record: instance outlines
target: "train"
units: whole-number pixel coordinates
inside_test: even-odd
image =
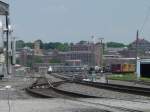
[[[49,66],[47,71],[48,73],[59,72],[80,72],[89,71],[90,74],[91,71],[95,71],[97,73],[109,72],[114,73],[134,73],[135,71],[135,64],[123,63],[125,64],[113,64],[108,67],[109,66],[105,67],[101,68],[103,67],[94,66],[96,67],[91,67],[87,68],[87,69],[81,66]]]
[[[79,66],[49,66],[48,69],[47,73],[48,71],[48,73],[57,72],[81,72],[85,69],[83,67]]]
[[[135,71],[135,64],[130,64],[126,63],[124,64],[112,64],[111,67],[111,72],[114,73],[134,73]]]

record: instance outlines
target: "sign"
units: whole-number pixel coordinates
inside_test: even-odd
[[[8,4],[4,2],[0,1],[0,15],[9,15],[9,4]]]

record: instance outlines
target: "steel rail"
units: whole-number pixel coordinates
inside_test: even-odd
[[[133,94],[139,95],[150,96],[150,88],[137,87],[133,86],[120,85],[116,84],[112,84],[104,83],[96,82],[86,81],[82,81],[74,80],[75,83],[83,84],[86,85],[98,88],[101,88],[115,91],[128,93]],[[57,74],[58,75],[54,74],[56,75],[53,74],[54,77],[62,79],[68,81],[72,81],[72,79],[68,77],[64,76],[64,78],[61,74],[61,76]]]
[[[63,94],[69,96],[76,97],[80,98],[78,97],[87,98],[99,98],[99,97],[86,94],[79,93],[68,91],[62,90],[57,88],[57,86],[62,84],[63,82],[64,84],[64,81],[56,82],[52,83],[48,81],[47,83],[39,84],[33,84],[29,87],[25,89],[26,91],[32,94],[38,95],[42,97],[42,96],[48,98],[50,98],[54,96],[46,95],[45,94],[40,92],[34,91],[34,88],[39,87],[37,88],[42,88],[42,86],[48,86],[49,88],[50,89],[51,89],[56,92],[60,94]]]

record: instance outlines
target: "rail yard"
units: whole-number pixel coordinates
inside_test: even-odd
[[[84,97],[97,97],[102,98],[100,97],[118,98],[135,99],[139,98],[149,99],[149,97],[145,97],[145,96],[149,96],[149,92],[150,90],[149,88],[141,87],[130,86],[111,84],[98,83],[82,81],[71,81],[73,80],[65,77],[67,76],[57,75],[59,74],[54,74],[48,75],[47,73],[46,78],[47,79],[40,79],[35,82],[37,83],[35,83],[29,88],[30,90],[35,89],[35,90],[40,88],[44,90],[45,89],[50,88],[57,91],[63,92],[67,94],[73,93],[78,95],[80,98],[80,94]],[[65,80],[66,79],[68,80]],[[121,92],[123,93],[120,93]],[[86,96],[83,96],[84,95]]]
[[[88,83],[80,83],[83,81],[72,80],[71,75],[71,73],[55,73],[42,75],[42,76],[36,73],[36,74],[30,78],[31,74],[25,77],[23,76],[17,77],[19,76],[14,76],[9,79],[6,80],[6,79],[1,82],[0,95],[1,102],[0,104],[2,108],[0,109],[4,112],[8,110],[4,107],[7,107],[8,96],[9,96],[10,106],[12,111],[19,112],[21,108],[25,105],[29,109],[25,110],[22,109],[23,112],[28,112],[40,110],[45,112],[49,112],[49,110],[53,110],[53,112],[62,112],[66,111],[73,112],[79,111],[80,112],[86,112],[84,111],[91,112],[141,112],[146,111],[148,112],[150,109],[150,98],[148,94],[146,93],[141,94],[141,93],[132,92],[112,89],[109,87],[110,88],[102,87],[102,82],[97,84],[101,84],[101,86],[95,86],[93,81],[92,84]],[[148,92],[149,88],[145,85],[147,92]],[[6,88],[7,85],[11,86],[11,88]],[[140,88],[141,89],[145,90],[143,89],[145,88]],[[38,105],[42,105],[43,106],[38,106]]]
[[[142,17],[135,16],[135,12],[130,11],[137,5],[129,0],[127,5],[123,2],[118,4],[114,1],[104,6],[105,9],[98,9],[102,8],[103,2],[93,1],[76,1],[70,2],[65,0],[34,1],[27,2],[23,1],[13,1],[7,0],[8,4],[0,0],[0,80],[0,112],[150,112],[150,54],[150,42],[143,38],[143,30],[147,20],[149,19],[149,15],[145,16],[144,24],[139,27],[138,26],[134,27],[131,24],[136,25],[141,21],[135,21]],[[132,36],[127,33],[131,34],[137,27],[136,38],[132,43],[127,43],[131,39],[123,38]],[[134,23],[131,18],[120,20],[128,15],[122,16],[129,7],[128,13],[136,18]],[[33,41],[29,40],[21,40],[21,35],[26,38],[35,39],[29,36],[36,36],[40,39]],[[141,4],[136,8],[139,16],[142,7]],[[10,17],[17,22],[12,26]],[[120,38],[123,43],[121,43],[117,40],[113,39],[115,37]],[[89,33],[91,38],[90,40],[85,39]],[[19,15],[24,21],[17,19]],[[110,43],[107,37],[112,37]],[[125,10],[120,10],[124,6],[125,6]],[[112,13],[116,17],[112,19]],[[131,21],[130,25],[128,20],[132,20]],[[77,38],[81,40],[73,40]],[[132,9],[129,8],[132,4]],[[100,23],[106,21],[104,24]],[[126,23],[129,26],[125,26]]]
[[[94,105],[96,104],[109,108],[115,107],[113,108],[116,109],[116,110],[120,108],[121,110],[118,111],[139,111],[140,108],[141,112],[142,110],[148,108],[149,103],[150,99],[148,92],[149,88],[145,85],[145,87],[139,87],[141,88],[130,86],[129,85],[128,90],[120,90],[113,88],[113,90],[110,86],[109,88],[100,86],[95,86],[93,82],[93,85],[92,85],[86,82],[86,83],[87,84],[76,81],[73,81],[72,78],[69,77],[72,75],[63,74],[59,74],[53,73],[55,74],[46,74],[45,77],[38,79],[33,85],[26,89],[30,94],[37,97],[52,98],[62,98],[64,99],[82,102]],[[137,109],[134,110],[132,106],[138,105],[141,103],[142,106],[138,107],[138,106],[135,108],[139,108],[136,110]],[[140,89],[144,92],[139,93],[135,90],[137,90]],[[107,104],[108,104],[109,100],[111,102],[110,105],[104,105],[107,101]],[[129,86],[130,87],[133,89],[131,93],[129,88]],[[98,83],[101,84],[102,86],[102,83]],[[121,104],[117,103],[120,102]],[[110,110],[113,111],[113,110],[114,109]],[[146,92],[143,91],[145,90]],[[134,103],[135,105],[132,104]]]

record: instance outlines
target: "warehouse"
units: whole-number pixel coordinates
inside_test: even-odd
[[[150,59],[138,59],[137,62],[137,71],[136,69],[137,73],[137,76],[140,77],[145,77],[150,78]]]

